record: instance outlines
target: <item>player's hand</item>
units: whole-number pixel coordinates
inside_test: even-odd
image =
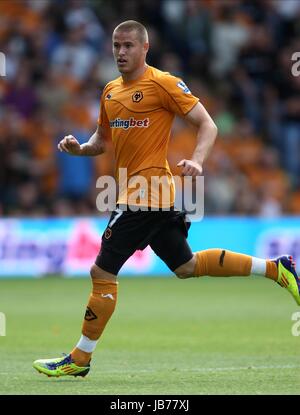
[[[182,167],[182,176],[190,176],[194,177],[199,176],[201,175],[203,170],[201,165],[195,161],[183,159],[177,165],[178,167]]]
[[[63,137],[63,140],[60,141],[58,145],[58,149],[62,152],[64,152],[68,153],[72,155],[80,155],[82,152],[81,147],[79,143],[74,136],[70,135]]]

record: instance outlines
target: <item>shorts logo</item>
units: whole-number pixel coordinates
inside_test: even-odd
[[[136,127],[143,128],[147,128],[149,125],[149,118],[146,118],[142,120],[136,120],[135,118],[131,117],[128,119],[123,120],[125,119],[118,118],[111,121],[110,122],[110,128],[121,128],[125,130]]]
[[[139,102],[143,99],[143,95],[142,91],[135,91],[133,95],[132,94],[132,98],[133,102]]]
[[[177,86],[182,89],[184,93],[189,94],[191,94],[191,92],[187,86],[183,81],[181,81],[177,83]]]
[[[87,321],[91,321],[97,319],[97,317],[93,311],[92,311],[90,307],[87,307],[85,314],[84,320],[85,319]]]
[[[108,227],[105,231],[104,235],[105,239],[109,239],[110,238],[112,234],[112,230],[109,228]]]

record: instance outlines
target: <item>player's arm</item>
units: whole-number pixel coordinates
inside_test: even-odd
[[[195,126],[197,127],[197,144],[193,154],[191,160],[181,160],[178,164],[178,166],[182,166],[182,174],[185,175],[196,176],[201,175],[203,162],[206,160],[212,148],[216,138],[217,134],[217,128],[214,122],[206,110],[203,105],[198,102],[185,116],[185,119]]]
[[[60,141],[58,145],[58,149],[62,152],[66,152],[72,155],[85,156],[96,156],[101,154],[105,152],[104,128],[99,125],[94,133],[86,143],[80,145],[74,136],[70,135],[66,136]]]

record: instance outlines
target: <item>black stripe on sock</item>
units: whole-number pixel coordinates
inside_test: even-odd
[[[225,250],[222,250],[222,252],[220,256],[219,263],[220,266],[224,266],[223,265],[225,254]]]

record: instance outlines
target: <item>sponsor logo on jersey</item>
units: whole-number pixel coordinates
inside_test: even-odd
[[[133,102],[139,102],[143,99],[143,95],[142,91],[135,91],[133,95],[132,94],[132,98]]]
[[[149,118],[146,118],[142,120],[136,120],[135,118],[131,117],[129,119],[125,119],[117,118],[111,121],[110,122],[110,128],[121,128],[125,130],[136,127],[141,128],[147,128],[149,125]]]
[[[177,86],[182,89],[184,93],[189,94],[191,94],[191,92],[187,86],[183,81],[181,81],[177,83]]]

